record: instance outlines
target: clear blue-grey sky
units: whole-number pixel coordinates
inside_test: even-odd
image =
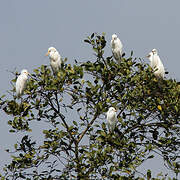
[[[53,46],[57,48],[63,58],[67,57],[69,63],[74,61],[74,59],[81,60],[90,60],[92,56],[91,48],[82,41],[93,32],[101,33],[105,31],[107,40],[106,55],[111,55],[111,51],[109,45],[112,33],[116,33],[119,36],[124,46],[124,50],[128,56],[133,49],[135,57],[144,57],[155,47],[158,51],[161,59],[166,69],[169,73],[168,78],[173,78],[180,80],[179,62],[180,22],[180,1],[176,0],[171,1],[159,0],[153,0],[149,1],[139,0],[134,1],[126,0],[93,0],[89,1],[81,0],[72,1],[68,0],[33,0],[29,1],[19,0],[8,0],[1,1],[0,12],[0,80],[1,84],[0,89],[0,95],[11,89],[10,81],[13,76],[9,71],[14,71],[15,69],[20,72],[22,68],[27,68],[31,72],[35,68],[43,64],[49,64],[49,59],[45,57],[48,47]],[[9,156],[4,150],[17,140],[18,136],[7,132],[9,128],[7,122],[10,118],[0,111],[0,169],[0,173],[4,163],[9,162]],[[165,173],[168,172],[163,166],[162,162],[159,160],[150,161],[139,169],[143,171],[147,168],[153,169],[153,173],[156,174],[161,171]],[[145,61],[149,63],[147,59]]]

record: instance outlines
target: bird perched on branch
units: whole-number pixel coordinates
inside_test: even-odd
[[[110,107],[108,111],[107,110],[107,115],[108,127],[110,132],[113,132],[118,121],[116,112],[118,111],[113,107]]]
[[[25,69],[24,68],[21,72],[21,73],[18,77],[16,83],[16,93],[18,98],[22,95],[26,87],[27,82],[28,78],[28,76],[30,73]]]
[[[123,46],[120,40],[117,36],[118,35],[114,34],[112,36],[111,45],[112,53],[114,57],[118,62],[119,64],[122,56],[122,50]]]
[[[61,62],[61,57],[59,53],[54,47],[50,47],[48,50],[47,54],[45,55],[48,56],[49,56],[51,68],[52,68],[52,69],[55,76],[59,70],[60,70],[62,61]]]
[[[150,61],[150,65],[154,71],[155,76],[159,78],[164,78],[165,72],[164,67],[161,61],[159,55],[158,57],[158,53],[156,49],[153,49],[147,56],[147,57]]]

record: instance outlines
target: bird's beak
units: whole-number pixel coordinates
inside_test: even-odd
[[[148,58],[150,57],[150,54],[149,54],[145,57]]]
[[[116,108],[114,111],[117,112]]]
[[[44,55],[47,56],[49,55],[49,51]]]

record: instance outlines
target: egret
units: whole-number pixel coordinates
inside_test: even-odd
[[[61,57],[59,53],[54,47],[50,47],[48,50],[47,54],[45,55],[48,56],[49,56],[51,68],[52,68],[54,74],[58,74],[57,73],[59,70],[61,66],[62,61],[61,63]]]
[[[107,118],[109,130],[111,132],[113,132],[118,121],[116,113],[117,112],[115,108],[114,107],[110,107],[108,111],[107,112]]]
[[[114,34],[112,36],[111,45],[112,53],[114,57],[118,62],[119,64],[122,56],[122,50],[123,46],[120,40],[117,36],[118,35]]]
[[[165,72],[164,67],[161,61],[159,55],[158,57],[158,53],[156,49],[154,49],[147,55],[147,59],[148,57],[150,61],[150,65],[154,71],[155,76],[160,78],[164,78]]]
[[[24,69],[20,72],[22,73],[18,76],[16,83],[16,93],[18,98],[22,95],[26,87],[27,82],[29,73],[26,69]]]

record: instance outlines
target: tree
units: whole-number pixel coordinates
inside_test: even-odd
[[[95,54],[94,59],[86,62],[76,62],[72,65],[66,63],[68,59],[64,59],[61,69],[55,77],[49,67],[44,65],[34,70],[28,82],[25,94],[20,102],[14,93],[11,98],[1,97],[0,104],[1,109],[8,115],[12,117],[8,122],[11,127],[10,133],[24,132],[22,139],[14,145],[15,150],[10,164],[5,166],[2,178],[13,179],[23,178],[28,179],[120,179],[151,178],[151,172],[149,169],[145,175],[136,170],[144,161],[155,157],[150,153],[158,154],[162,156],[167,167],[174,171],[178,176],[179,170],[179,148],[180,144],[179,140],[180,98],[180,88],[177,81],[170,79],[157,79],[153,73],[149,65],[145,63],[140,59],[133,58],[132,51],[130,57],[126,59],[124,54],[119,64],[111,57],[104,57],[104,50],[106,43],[104,34],[100,36],[94,33],[84,41],[91,45]],[[39,144],[38,139],[33,139],[27,134],[31,130],[29,124],[37,121],[50,123],[51,127],[43,130],[44,138],[44,144]],[[105,114],[110,106],[118,108],[118,123],[115,133],[110,133],[107,127]],[[17,77],[12,80],[13,84]],[[12,92],[15,92],[14,87]]]

